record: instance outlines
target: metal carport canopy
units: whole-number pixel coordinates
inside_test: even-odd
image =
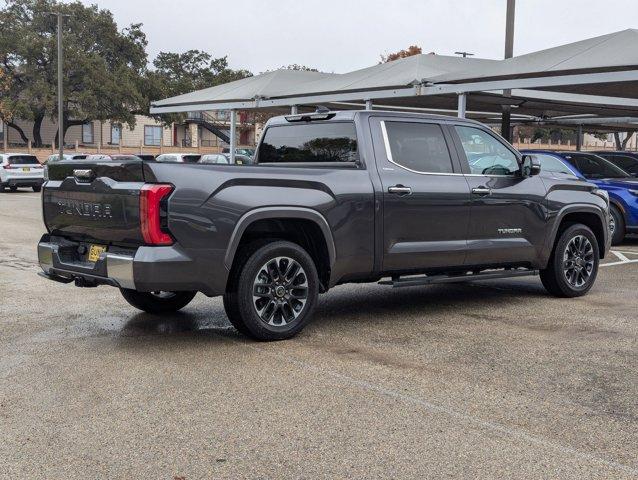
[[[360,109],[360,104],[346,105],[350,102],[374,101],[378,107],[453,110],[457,107],[459,96],[467,101],[468,114],[473,110],[481,113],[500,112],[504,104],[511,104],[519,115],[542,117],[594,113],[606,116],[638,116],[638,30],[627,30],[500,61],[433,55],[419,55],[340,75],[282,70],[152,103],[151,113],[181,112],[199,110],[279,109],[293,105],[310,105],[323,104]],[[503,96],[503,90],[513,90],[511,97]]]

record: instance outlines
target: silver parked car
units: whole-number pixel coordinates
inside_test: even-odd
[[[86,153],[64,153],[61,160],[86,160],[89,154]],[[59,154],[52,154],[46,159],[45,164],[52,163],[59,161]]]
[[[20,187],[28,187],[32,188],[34,192],[39,192],[44,181],[44,175],[43,166],[38,160],[36,156],[22,153],[6,153],[0,155],[0,192],[4,191],[7,186],[11,191],[15,191]]]
[[[200,154],[192,153],[169,153],[165,154],[162,154],[156,157],[155,161],[162,163],[196,163],[200,160],[201,156]]]
[[[229,153],[224,153],[220,154],[209,154],[203,155],[198,163],[215,164],[231,164],[231,157]],[[251,157],[245,155],[241,155],[235,154],[235,165],[249,165],[253,163],[253,161]]]

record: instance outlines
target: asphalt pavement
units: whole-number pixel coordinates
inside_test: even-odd
[[[293,340],[275,343],[254,343],[240,336],[228,323],[220,300],[200,295],[179,314],[159,317],[137,312],[111,287],[81,289],[38,278],[36,244],[43,231],[39,195],[25,192],[0,194],[0,453],[0,479],[63,479],[344,478],[561,478],[638,478],[638,238],[630,239],[605,260],[596,285],[587,297],[567,300],[548,297],[537,278],[393,289],[375,284],[340,286],[321,297],[315,321]]]

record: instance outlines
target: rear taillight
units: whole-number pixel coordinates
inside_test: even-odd
[[[14,168],[11,164],[6,164],[8,165],[4,165],[3,168],[7,170]]]
[[[173,191],[173,186],[166,184],[146,184],[142,186],[140,193],[140,214],[141,230],[145,243],[153,245],[172,245],[174,241],[170,234],[162,229],[162,218],[166,213],[163,209],[163,200]]]

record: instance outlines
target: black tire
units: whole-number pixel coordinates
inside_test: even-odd
[[[610,215],[611,217],[610,228],[613,228],[612,236],[611,241],[612,245],[617,245],[623,242],[626,232],[626,227],[624,218],[621,212],[615,205],[610,205]]]
[[[195,296],[197,292],[188,291],[180,292],[139,292],[135,290],[122,288],[120,291],[125,300],[131,305],[136,308],[146,312],[156,314],[174,312],[179,310],[189,304]]]
[[[315,307],[319,290],[319,282],[316,267],[310,255],[300,246],[292,242],[277,240],[272,240],[267,243],[262,242],[244,250],[230,279],[229,291],[224,295],[224,305],[229,319],[239,332],[257,340],[266,341],[281,340],[291,338],[302,330],[311,318]],[[259,290],[259,295],[253,298],[253,292]],[[261,308],[261,316],[257,308]]]
[[[11,192],[16,192],[18,188],[17,186],[10,186],[9,188]]]
[[[1,185],[0,183],[0,193],[4,192],[6,187],[4,186],[6,185]]]
[[[599,248],[597,240],[591,229],[581,224],[572,224],[561,232],[556,242],[546,269],[540,271],[540,277],[544,286],[549,293],[558,297],[576,297],[585,295],[592,287],[596,280],[599,264]],[[585,247],[588,242],[591,247],[591,257],[585,252],[590,250]],[[578,245],[583,245],[582,252]],[[585,237],[586,241],[578,240]],[[578,284],[583,279],[582,285]],[[572,258],[572,252],[576,252]]]
[[[33,192],[36,192],[37,193],[41,191],[42,187],[40,186],[33,186],[32,188]]]

